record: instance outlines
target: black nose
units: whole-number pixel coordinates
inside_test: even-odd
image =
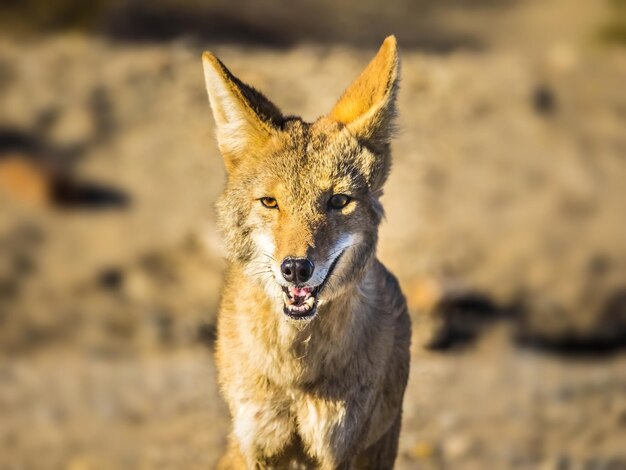
[[[314,265],[308,258],[293,258],[289,257],[284,259],[281,265],[281,271],[285,280],[289,282],[302,283],[308,281],[312,276],[314,269]]]

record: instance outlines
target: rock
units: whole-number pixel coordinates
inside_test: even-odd
[[[474,446],[474,442],[466,435],[454,435],[445,439],[442,445],[444,457],[455,460],[467,456],[471,451]]]
[[[437,455],[438,451],[437,445],[430,441],[422,440],[417,442],[410,448],[409,452],[409,456],[415,460],[426,460],[433,459]]]

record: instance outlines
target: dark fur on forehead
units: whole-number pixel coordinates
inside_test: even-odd
[[[279,153],[289,154],[298,157],[306,158],[306,148],[311,137],[311,125],[302,120],[300,117],[293,116],[284,121],[282,128],[283,132],[282,142],[283,140],[283,152],[278,150]]]
[[[311,125],[302,120],[299,116],[292,115],[284,118],[281,126],[281,130],[288,132],[297,132]]]

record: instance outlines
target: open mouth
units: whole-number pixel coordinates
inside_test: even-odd
[[[319,286],[317,287],[283,287],[284,313],[288,316],[295,319],[304,319],[312,317],[315,313],[317,305],[317,295],[319,291]]]
[[[290,318],[299,320],[310,319],[315,315],[317,308],[318,295],[324,287],[331,276],[335,268],[345,251],[345,249],[337,256],[331,265],[323,282],[319,285],[315,287],[297,286],[282,287],[283,293],[284,306],[283,311]]]

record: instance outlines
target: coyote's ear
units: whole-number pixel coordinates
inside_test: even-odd
[[[216,131],[219,148],[224,158],[227,170],[232,171],[243,159],[253,157],[255,153],[264,148],[273,135],[277,133],[283,118],[279,109],[258,91],[242,82],[230,72],[216,56],[209,52],[204,52],[202,57],[206,86],[211,106],[216,123]]]
[[[399,62],[395,36],[388,36],[374,58],[360,75],[346,90],[329,115],[330,118],[347,126],[350,131],[358,138],[371,145],[376,149],[383,148],[388,144],[393,132],[393,121],[396,113],[395,104],[395,98],[398,86],[399,68]]]

